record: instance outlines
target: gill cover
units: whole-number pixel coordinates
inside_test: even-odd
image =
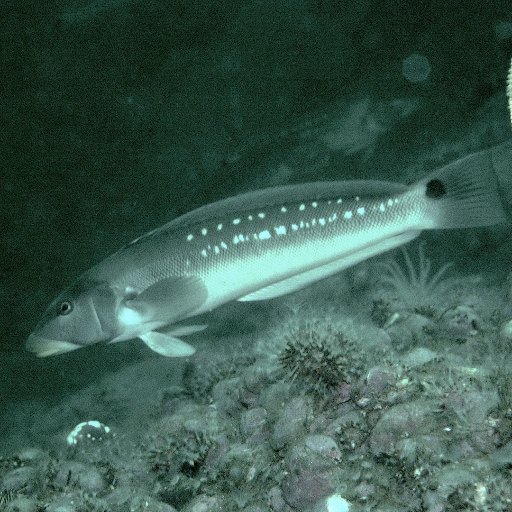
[[[39,357],[43,357],[68,352],[81,347],[110,339],[116,333],[117,325],[115,314],[117,297],[107,283],[99,283],[82,278],[56,298],[47,309],[42,319],[28,339],[26,346],[28,350],[33,352]]]

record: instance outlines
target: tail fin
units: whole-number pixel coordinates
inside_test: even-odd
[[[414,190],[421,193],[425,204],[425,215],[429,219],[427,228],[460,228],[486,226],[497,224],[506,221],[506,216],[498,190],[497,178],[493,170],[491,160],[487,151],[483,151],[471,154],[435,171],[413,186]]]

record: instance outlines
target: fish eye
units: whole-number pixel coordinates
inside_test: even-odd
[[[70,313],[72,311],[73,307],[72,303],[69,301],[62,301],[58,306],[58,314],[61,315],[66,315]]]

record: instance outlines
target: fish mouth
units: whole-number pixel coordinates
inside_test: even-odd
[[[56,355],[72,351],[82,347],[81,346],[70,342],[54,340],[40,337],[32,333],[28,338],[26,344],[26,349],[31,352],[35,353],[36,357],[47,357],[52,355]]]

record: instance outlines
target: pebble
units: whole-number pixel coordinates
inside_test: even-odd
[[[240,431],[243,437],[247,438],[261,431],[265,425],[267,420],[268,415],[266,409],[262,407],[257,407],[243,412],[240,419]]]
[[[448,310],[442,317],[443,327],[452,334],[462,336],[473,336],[478,333],[482,324],[482,320],[470,306],[466,305],[460,305]]]
[[[78,486],[81,490],[92,493],[98,493],[104,490],[106,486],[106,482],[101,474],[94,466],[74,461],[66,461],[61,466],[55,478],[54,484],[63,489],[69,486]]]
[[[266,409],[269,415],[274,417],[280,414],[289,398],[289,392],[290,386],[286,383],[282,381],[270,385],[264,389],[260,395],[260,405]]]
[[[417,347],[410,351],[402,357],[402,361],[407,367],[412,368],[419,367],[429,363],[429,362],[433,361],[438,357],[436,352],[424,347]]]
[[[243,409],[239,399],[240,395],[241,382],[241,378],[232,378],[230,379],[223,380],[215,384],[212,390],[212,396],[216,404],[217,409],[228,414],[234,414],[238,413]]]
[[[278,450],[284,447],[299,436],[304,430],[305,423],[310,413],[310,406],[305,397],[296,397],[289,401],[282,410],[274,426],[270,442],[273,449]]]
[[[23,489],[24,492],[30,493],[35,490],[36,482],[36,471],[33,467],[25,466],[8,471],[1,480],[0,490],[12,490]]]
[[[20,496],[2,506],[4,508],[1,508],[2,512],[35,512],[38,510],[36,501],[28,497],[24,496]]]
[[[370,369],[367,374],[366,379],[366,393],[373,395],[379,395],[394,383],[396,379],[391,369],[379,366],[377,366]]]
[[[410,402],[396,405],[389,409],[381,416],[372,432],[369,439],[371,452],[376,456],[383,454],[390,455],[396,455],[396,451],[401,440],[407,440],[426,434],[434,432],[438,432],[440,427],[436,423],[435,419],[440,403],[434,400],[417,400]]]
[[[210,496],[203,494],[197,496],[190,501],[182,510],[182,512],[222,512],[224,509],[224,505],[223,501],[220,497],[214,496]]]
[[[302,512],[310,512],[312,507],[320,500],[328,497],[334,490],[334,486],[331,480],[333,476],[329,473],[319,472],[317,471],[307,470],[299,473],[293,473],[286,476],[281,484],[281,488],[284,501],[295,510]]]
[[[292,446],[285,457],[286,466],[290,472],[306,470],[315,471],[320,471],[333,469],[341,461],[342,455],[336,443],[331,437],[323,435],[308,435],[301,441]]]

